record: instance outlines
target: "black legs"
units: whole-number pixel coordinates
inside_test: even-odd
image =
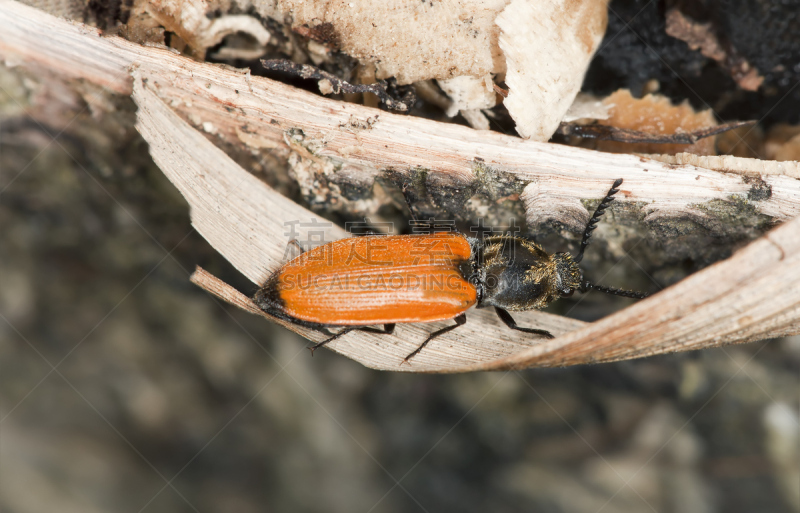
[[[462,314],[454,318],[456,324],[442,328],[430,334],[424,342],[416,349],[411,353],[405,357],[402,363],[408,363],[410,359],[418,354],[430,341],[439,336],[465,324],[466,322],[466,314]]]
[[[345,328],[329,338],[318,343],[308,348],[313,356],[314,351],[319,348],[324,346],[338,338],[348,333],[357,329],[358,328],[351,327]]]
[[[287,246],[292,245],[296,247],[299,251],[299,254],[303,254],[305,251],[301,244],[300,244],[296,238],[291,240],[290,240]]]
[[[309,348],[312,354],[317,349],[324,346],[342,336],[355,330],[378,334],[392,334],[395,329],[395,324],[385,324],[383,330],[371,327],[348,327],[343,329],[334,335],[327,339],[314,345]],[[454,318],[456,324],[442,328],[430,334],[424,342],[420,346],[407,356],[404,359],[402,363],[407,363],[411,358],[415,356],[433,339],[458,327],[466,323],[466,315],[462,314]]]
[[[520,327],[512,317],[506,310],[496,307],[494,308],[499,318],[511,329],[527,333],[535,334],[551,339],[555,337],[548,331],[546,330]]]
[[[370,327],[351,327],[342,329],[342,330],[329,338],[310,347],[309,348],[312,354],[317,349],[350,332],[356,330],[379,334],[393,334],[396,324],[392,323],[390,324],[385,324],[383,330]]]
[[[317,349],[350,332],[356,330],[379,334],[392,334],[395,329],[395,324],[385,324],[383,330],[371,327],[346,327],[331,337],[309,348],[312,353]],[[433,332],[412,352],[404,358],[402,363],[408,363],[410,359],[420,353],[428,344],[432,340],[466,323],[466,314],[461,314],[453,319],[456,324],[445,327]],[[495,307],[495,310],[499,318],[511,329],[552,339],[554,336],[548,331],[540,329],[528,328],[518,326],[516,322],[506,310]]]
[[[383,330],[378,329],[370,327],[363,327],[359,328],[357,330],[371,333],[382,334],[391,334],[394,332],[396,324],[392,323],[390,324],[385,324]]]
[[[539,335],[551,339],[555,337],[549,331],[538,329],[520,327],[506,310],[495,307],[496,312],[500,319],[511,329],[519,331]],[[457,324],[445,327],[430,334],[426,340],[414,351],[404,358],[403,362],[406,363],[413,357],[417,355],[431,340],[460,326],[466,324],[466,315],[462,314],[453,319]]]

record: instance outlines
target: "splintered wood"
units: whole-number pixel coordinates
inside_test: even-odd
[[[117,37],[103,37],[93,28],[61,20],[10,0],[0,0],[0,56],[6,64],[24,66],[51,80],[99,85],[119,94],[132,94],[138,108],[136,125],[149,145],[154,160],[190,203],[193,226],[253,284],[253,291],[282,262],[288,240],[286,222],[325,221],[275,192],[231,160],[218,146],[268,152],[288,161],[311,163],[346,174],[348,179],[368,184],[387,169],[410,176],[417,169],[427,169],[427,179],[460,187],[478,183],[489,173],[503,173],[525,186],[521,196],[530,224],[553,220],[579,231],[589,217],[584,201],[601,199],[615,178],[625,179],[617,200],[619,205],[640,205],[643,225],[652,227],[673,218],[697,214],[697,206],[710,201],[744,201],[752,212],[784,223],[732,256],[635,305],[591,324],[540,312],[519,313],[518,323],[551,331],[557,339],[544,340],[507,329],[491,311],[469,311],[467,324],[436,339],[407,366],[399,363],[432,331],[448,323],[399,326],[393,336],[355,332],[332,343],[330,348],[373,368],[417,372],[456,372],[603,362],[800,333],[800,174],[797,163],[681,154],[656,157],[608,153],[533,141],[385,112],[363,106],[334,101],[249,73],[190,60],[167,49],[141,46]],[[246,295],[200,271],[193,278],[199,285],[247,311],[258,312]],[[344,230],[329,223],[324,229],[329,240],[344,236]],[[290,325],[286,326],[317,342],[325,336]]]

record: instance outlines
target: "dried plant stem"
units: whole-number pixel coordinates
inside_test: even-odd
[[[200,233],[255,284],[261,283],[283,258],[286,220],[310,220],[313,214],[283,197],[241,168],[194,127],[201,127],[220,142],[288,157],[292,152],[316,164],[347,167],[355,179],[373,178],[387,167],[404,174],[423,167],[433,177],[454,185],[472,183],[479,172],[505,173],[527,184],[523,197],[531,223],[554,217],[570,227],[589,217],[580,200],[602,197],[613,179],[625,178],[617,201],[644,203],[647,223],[685,214],[699,203],[749,194],[756,165],[759,183],[770,191],[749,203],[756,212],[787,222],[731,257],[625,310],[591,324],[537,312],[517,316],[519,323],[549,330],[559,337],[549,342],[507,330],[489,311],[468,312],[468,324],[439,338],[405,367],[398,364],[436,325],[403,325],[391,336],[355,332],[331,344],[332,348],[371,367],[404,371],[445,372],[608,361],[800,333],[800,217],[800,172],[797,163],[770,163],[736,158],[729,167],[718,170],[690,164],[671,164],[632,155],[616,155],[530,141],[378,111],[361,106],[332,101],[286,85],[222,67],[192,61],[165,49],[142,47],[116,37],[102,38],[95,29],[57,19],[13,1],[0,0],[0,56],[6,63],[24,65],[54,79],[88,81],[120,94],[132,94],[139,108],[137,127],[150,145],[151,156],[191,204],[192,221]],[[254,311],[244,296],[201,273],[195,279],[245,309]],[[326,234],[331,238],[342,236],[343,230],[331,226]],[[303,333],[316,341],[322,335]]]
[[[754,125],[755,121],[736,121],[688,132],[669,134],[657,134],[599,124],[593,124],[561,123],[556,133],[567,136],[575,136],[585,138],[633,143],[678,144],[693,144],[702,139],[741,127]]]
[[[277,59],[273,60],[262,60],[261,62],[265,69],[283,72],[306,79],[314,79],[327,82],[327,86],[333,94],[348,93],[371,93],[376,95],[387,108],[402,112],[410,110],[416,100],[415,95],[409,91],[402,99],[393,98],[387,91],[388,84],[384,80],[374,84],[352,84],[332,74],[311,65],[300,64],[284,59]]]

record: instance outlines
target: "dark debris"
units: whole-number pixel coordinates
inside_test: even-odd
[[[334,94],[347,93],[374,93],[388,109],[403,112],[409,111],[416,101],[416,96],[411,88],[398,87],[392,80],[388,81],[380,80],[374,84],[363,85],[359,84],[352,84],[330,73],[310,65],[300,64],[284,59],[275,59],[271,60],[260,60],[266,70],[285,72],[304,79],[326,80],[331,84]]]
[[[598,124],[582,125],[562,122],[555,133],[567,136],[576,136],[586,138],[602,140],[607,140],[630,143],[679,144],[693,144],[701,139],[741,127],[755,124],[755,121],[737,121],[723,124],[715,127],[709,127],[689,132],[683,132],[671,134],[656,134]]]

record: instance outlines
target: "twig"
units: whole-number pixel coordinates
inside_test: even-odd
[[[701,139],[741,127],[753,125],[756,121],[737,121],[727,123],[714,127],[709,127],[689,132],[670,134],[657,134],[598,124],[592,124],[586,125],[562,122],[556,132],[561,135],[629,143],[678,144],[693,144]]]
[[[336,94],[345,93],[374,93],[388,109],[404,112],[409,111],[416,101],[416,96],[411,88],[407,88],[401,98],[396,98],[388,91],[396,89],[396,85],[380,79],[377,83],[366,85],[352,84],[330,73],[310,65],[300,64],[284,59],[277,59],[273,60],[261,60],[262,65],[268,70],[284,72],[305,79],[313,79],[328,82],[332,93]]]

